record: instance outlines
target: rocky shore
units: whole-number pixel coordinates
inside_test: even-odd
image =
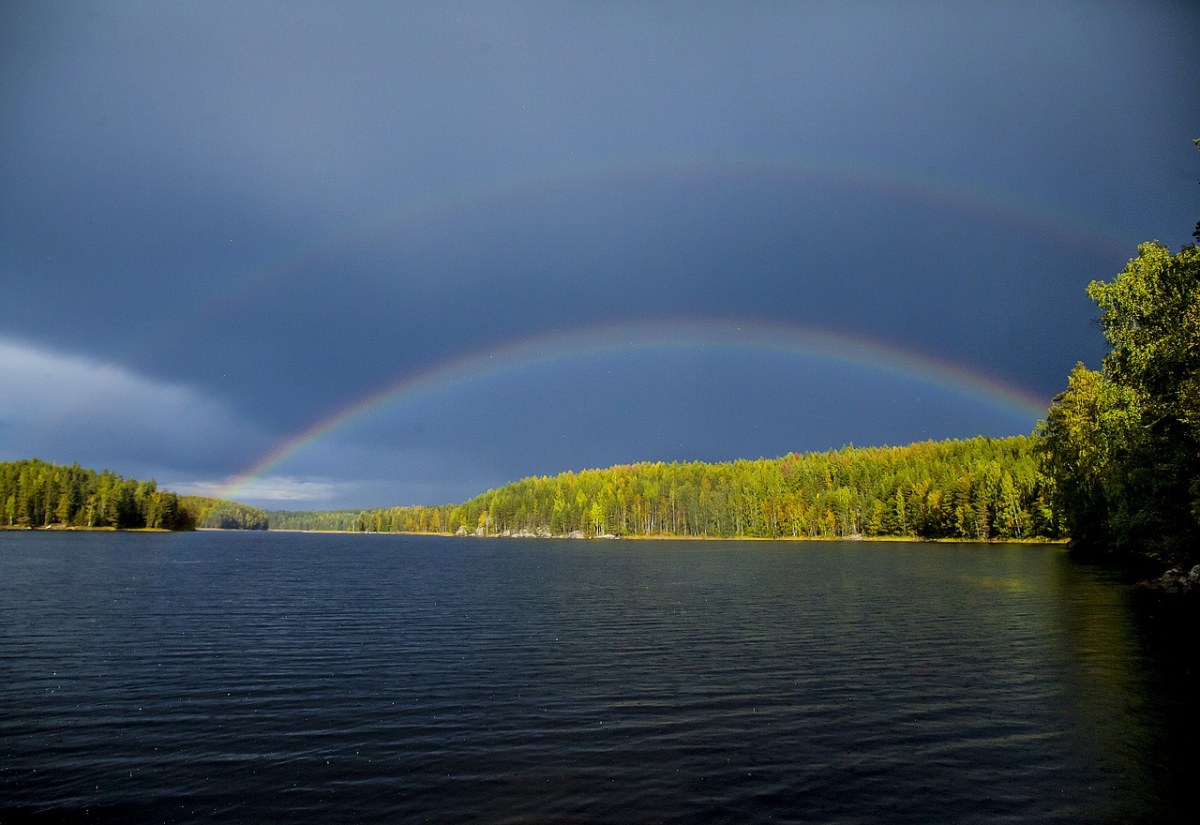
[[[552,538],[575,539],[615,539],[619,537],[612,534],[589,534],[579,530],[575,530],[565,534],[555,534],[546,529],[488,532],[482,527],[477,528],[474,532],[469,532],[463,525],[456,531],[455,536],[470,536],[496,538]]]
[[[1193,594],[1200,593],[1200,565],[1195,565],[1186,574],[1176,567],[1168,570],[1160,577],[1139,582],[1136,586],[1139,590],[1155,593],[1172,594]]]

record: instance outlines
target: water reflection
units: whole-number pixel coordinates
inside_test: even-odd
[[[12,807],[68,819],[89,806],[89,821],[206,821],[231,818],[243,821],[460,821],[1185,822],[1196,759],[1194,623],[1160,602],[1138,603],[1115,573],[1075,563],[1061,549],[1029,546],[887,544],[487,542],[425,538],[196,534],[168,552],[128,537],[0,536],[0,670],[0,823]],[[95,806],[136,806],[131,816],[97,816]]]
[[[1054,566],[1055,600],[1062,612],[1059,634],[1067,699],[1070,703],[1071,740],[1080,768],[1097,789],[1096,800],[1083,807],[1104,822],[1194,822],[1195,805],[1189,798],[1199,765],[1194,744],[1199,730],[1190,706],[1196,698],[1195,651],[1195,615],[1174,606],[1138,599],[1118,572],[1068,558],[1064,552]]]

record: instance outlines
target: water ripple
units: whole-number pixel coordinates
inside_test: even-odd
[[[1148,682],[1116,585],[1072,568],[1058,551],[1046,548],[721,544],[605,544],[463,541],[397,537],[197,534],[144,543],[121,536],[23,536],[0,536],[0,823],[14,819],[194,822],[306,821],[684,822],[1071,822],[1178,819],[1146,764],[1171,718],[1143,692]]]

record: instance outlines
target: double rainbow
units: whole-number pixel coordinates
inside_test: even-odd
[[[1029,421],[1029,429],[1045,412],[1048,400],[994,378],[950,362],[868,339],[812,327],[790,326],[761,321],[703,321],[667,320],[618,323],[565,330],[510,342],[462,356],[417,373],[407,375],[357,399],[292,435],[227,483],[220,496],[233,499],[252,482],[274,472],[289,459],[368,414],[394,408],[486,378],[509,372],[550,366],[579,356],[667,350],[719,348],[754,353],[776,353],[816,359],[831,366],[848,363],[939,388]]]

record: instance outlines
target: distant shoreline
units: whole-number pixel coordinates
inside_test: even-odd
[[[334,535],[426,536],[488,540],[511,540],[515,539],[558,540],[585,542],[636,541],[641,542],[664,541],[724,541],[779,542],[896,543],[991,544],[1067,545],[1070,539],[1030,538],[987,539],[947,537],[941,538],[927,538],[911,536],[859,536],[855,537],[785,536],[778,537],[645,534],[618,536],[613,535],[572,537],[568,535],[511,535],[497,534],[489,535],[459,534],[452,532],[390,531],[378,532],[351,530],[333,530],[273,528],[264,532],[277,533],[298,533]],[[257,532],[232,530],[228,532]]]
[[[331,535],[426,536],[491,540],[527,539],[590,542],[628,541],[643,542],[666,541],[694,541],[787,542],[888,543],[997,544],[1066,545],[1069,539],[1029,538],[988,539],[951,537],[931,538],[911,536],[855,536],[851,537],[791,536],[766,537],[756,536],[710,536],[657,534],[584,536],[556,535],[462,535],[450,532],[428,532],[406,531],[375,532],[350,530],[288,529],[249,530],[218,528],[197,528],[192,531],[176,531],[163,528],[128,528],[49,525],[36,527],[11,525],[0,525],[0,532],[64,532],[153,533],[201,532],[256,533],[289,533]]]

